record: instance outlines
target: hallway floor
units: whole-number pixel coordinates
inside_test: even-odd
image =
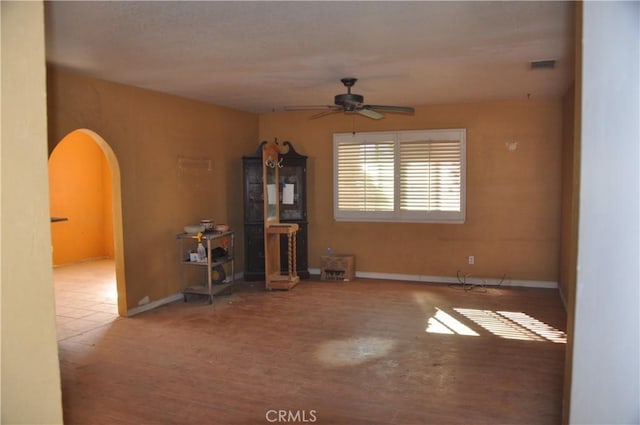
[[[57,340],[61,341],[110,324],[118,318],[117,305],[117,295],[115,275],[115,262],[111,258],[54,267],[54,281],[56,309]]]

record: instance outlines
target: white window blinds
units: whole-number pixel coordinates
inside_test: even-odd
[[[404,211],[460,211],[461,177],[461,149],[460,142],[456,140],[446,141],[428,141],[400,142],[400,209]]]
[[[393,221],[462,223],[465,218],[465,163],[466,133],[464,129],[448,130],[426,130],[389,133],[374,132],[366,133],[334,133],[334,216],[336,220],[353,221]]]
[[[345,143],[338,145],[338,199],[339,209],[346,211],[394,211],[394,151],[395,147],[393,142],[359,144]]]

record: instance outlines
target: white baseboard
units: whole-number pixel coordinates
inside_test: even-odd
[[[458,277],[416,275],[389,273],[363,272],[356,271],[356,277],[376,279],[380,279],[429,283],[459,283]],[[496,285],[515,287],[525,287],[551,289],[558,288],[558,283],[553,281],[514,280],[512,279],[480,278],[471,276],[466,279],[466,283],[471,284],[483,284],[489,286],[498,286]],[[310,274],[320,275],[320,268],[309,268]]]
[[[169,296],[162,299],[147,303],[131,309],[127,311],[127,317],[129,317],[148,311],[169,303],[174,302],[183,298],[183,294],[181,292]],[[238,273],[234,274],[235,280],[236,282],[243,278],[243,272]]]
[[[179,300],[183,298],[183,293],[178,293],[169,296],[162,299],[153,301],[133,308],[127,311],[127,317],[130,317],[153,309],[172,302]]]
[[[569,311],[567,309],[567,301],[565,298],[562,288],[559,286],[558,285],[558,290],[560,298],[565,309],[565,311]]]
[[[408,274],[365,272],[356,272],[356,277],[364,278],[431,283],[459,283],[458,277],[414,275]],[[501,282],[501,279],[468,277],[466,281],[469,284],[483,284],[489,286],[529,287],[532,288],[557,289],[559,283],[551,281],[518,280],[506,279]],[[153,309],[172,302],[182,299],[183,293],[177,293],[164,298],[135,307],[127,311],[127,318]],[[310,268],[309,271],[311,275],[320,275],[320,268]],[[242,279],[244,273],[240,272],[235,274],[235,280],[237,281]]]

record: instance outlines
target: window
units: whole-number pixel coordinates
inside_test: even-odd
[[[465,129],[447,129],[392,132],[334,133],[334,218],[339,221],[382,221],[464,223],[465,218],[465,155],[466,133]]]

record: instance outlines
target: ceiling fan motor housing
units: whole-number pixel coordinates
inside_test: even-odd
[[[363,96],[358,94],[348,93],[343,94],[339,94],[335,96],[334,100],[336,105],[342,106],[345,111],[351,111],[355,110],[358,105],[363,103]]]

